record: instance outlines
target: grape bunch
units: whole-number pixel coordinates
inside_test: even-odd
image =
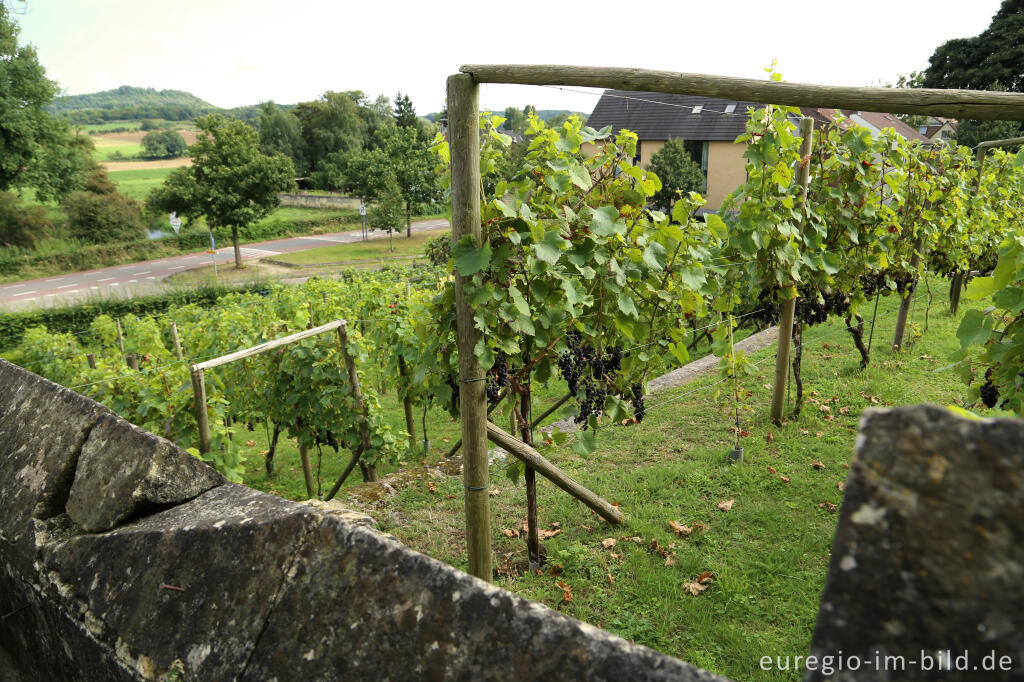
[[[508,386],[509,382],[509,374],[508,359],[505,353],[501,351],[497,351],[495,355],[495,361],[491,368],[487,371],[486,386],[486,395],[489,404],[493,405],[499,401],[501,393],[501,389]]]
[[[646,408],[644,402],[642,387],[641,383],[634,383],[631,387],[631,403],[633,407],[636,420],[638,423],[642,422],[646,414]]]
[[[999,391],[992,381],[993,368],[989,368],[985,374],[986,382],[980,387],[980,395],[983,403],[989,408],[995,408],[999,401]]]
[[[830,314],[843,315],[849,308],[849,298],[841,293],[821,293],[822,302],[818,302],[818,292],[811,290],[801,290],[800,296],[797,300],[795,308],[795,319],[809,326],[824,323]]]
[[[449,374],[446,378],[446,384],[451,390],[449,412],[453,415],[457,415],[459,407],[459,387],[456,374]]]
[[[607,396],[607,390],[602,386],[596,385],[592,382],[588,381],[585,390],[585,398],[579,402],[579,411],[574,420],[575,424],[582,425],[583,430],[587,430],[589,415],[599,416],[603,413],[605,400]]]
[[[580,332],[574,329],[568,331],[566,335],[568,350],[558,356],[557,364],[571,395],[576,398],[579,409],[574,421],[586,428],[588,419],[591,415],[601,415],[604,411],[604,406],[608,393],[608,384],[621,372],[624,349],[620,346],[610,346],[603,354],[588,343],[584,343]]]

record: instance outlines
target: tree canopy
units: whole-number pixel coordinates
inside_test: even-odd
[[[236,267],[242,267],[238,236],[238,229],[263,218],[280,204],[276,194],[294,187],[294,168],[290,159],[280,153],[268,155],[260,151],[258,134],[254,129],[240,121],[212,113],[195,121],[200,132],[191,150],[193,165],[174,170],[162,186],[152,191],[147,202],[152,208],[164,211],[174,211],[190,219],[204,215],[211,230],[218,228],[230,228],[235,249]]]
[[[149,159],[162,159],[177,158],[183,156],[187,149],[187,144],[184,138],[175,130],[158,130],[147,133],[141,140],[143,148],[142,157]]]
[[[652,156],[647,170],[655,173],[661,181],[663,187],[654,194],[651,200],[654,205],[665,210],[670,209],[680,193],[685,194],[689,192],[703,192],[706,184],[706,178],[700,166],[691,157],[685,146],[685,142],[679,138],[666,141],[665,145]]]

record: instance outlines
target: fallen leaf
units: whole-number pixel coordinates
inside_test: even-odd
[[[563,590],[563,599],[567,602],[572,602],[573,598],[570,587],[563,581],[556,581],[556,586]]]
[[[845,481],[836,481],[836,486],[839,491],[844,491],[845,489]]]
[[[542,529],[538,531],[538,535],[540,540],[546,540],[556,536],[564,532],[560,529],[554,530],[546,530]]]
[[[550,528],[556,529],[561,527],[561,523],[556,521],[549,524]]]
[[[819,431],[815,433],[816,438],[817,437],[821,437],[825,434],[823,432]]]
[[[515,538],[520,536],[520,532],[514,529],[503,529],[502,532],[505,536],[511,538]]]
[[[780,475],[779,477],[782,482],[786,483],[790,482],[790,477],[784,475]]]
[[[609,557],[613,559],[615,559],[621,561],[623,556],[624,555],[612,552],[609,552]]]
[[[496,496],[500,494],[502,490],[498,489],[493,489],[489,491],[489,495],[492,496]]]
[[[825,509],[830,512],[835,512],[837,509],[837,505],[829,501],[825,501],[821,503],[820,502],[819,507]]]
[[[633,542],[639,544],[643,544],[643,539],[638,536],[629,537],[625,536],[621,536],[619,539]]]
[[[245,444],[246,446],[251,447],[255,446],[255,444],[256,444],[254,440],[249,440],[245,442]]]
[[[659,544],[657,538],[651,540],[649,548],[652,552],[658,554],[663,557],[667,557],[667,550]]]
[[[849,469],[849,465],[845,463],[842,465],[844,469]]]
[[[850,411],[850,409],[848,406],[844,406],[839,408],[839,413],[842,415],[848,415]]]
[[[432,482],[428,482],[427,487],[429,492],[432,493],[436,493],[437,491],[436,485]]]
[[[808,435],[810,430],[803,428],[800,429],[801,434],[806,435]]]
[[[673,566],[676,562],[676,555],[673,553],[666,557],[664,565],[667,566]]]
[[[450,441],[448,438],[444,438],[443,437],[442,442],[447,443],[451,442]]]
[[[617,541],[614,537],[609,537],[601,541],[602,549],[610,549],[616,546]]]
[[[763,384],[763,388],[766,389],[770,389],[772,388],[771,384],[766,384]]]
[[[826,468],[825,464],[823,462],[815,460],[814,462],[813,460],[811,466],[816,470],[821,470]]]
[[[448,494],[444,496],[447,498],[445,499],[455,499],[456,497],[456,495],[452,494]]]
[[[684,524],[678,523],[674,521],[669,521],[668,524],[671,529],[679,536],[686,536],[692,533],[693,529],[688,526]]]
[[[722,511],[728,512],[732,509],[734,502],[734,498],[729,500],[721,501],[717,504],[717,508]]]
[[[773,432],[769,431],[766,435],[766,442],[771,444],[774,440]]]
[[[685,582],[683,585],[683,591],[695,596],[706,590],[708,586],[695,582]]]
[[[607,573],[606,575],[607,581],[608,579],[609,584],[614,584],[615,580],[611,573]]]
[[[825,420],[828,421],[832,421],[836,418],[832,415],[826,415],[822,418]]]
[[[818,396],[819,394],[816,390],[812,390],[808,392],[810,393],[809,394],[813,396]]]
[[[694,522],[692,526],[694,530],[709,531],[709,526],[702,522]]]
[[[769,473],[773,476],[777,474],[777,469],[771,466],[767,466],[767,469]]]
[[[593,528],[590,526],[585,525],[581,524],[580,528],[588,532],[592,532]]]
[[[627,425],[638,424],[639,422],[633,417],[632,417],[621,420],[621,425]]]
[[[697,582],[701,584],[709,584],[713,581],[714,577],[713,572],[707,571],[702,573],[697,577]]]
[[[824,413],[826,414],[830,414],[831,412],[831,408],[827,405],[820,405],[819,410]]]

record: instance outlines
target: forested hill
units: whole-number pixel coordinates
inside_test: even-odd
[[[147,105],[155,105],[160,106],[173,105],[210,110],[218,108],[188,92],[177,90],[159,90],[152,88],[122,86],[115,89],[94,93],[58,97],[49,109],[56,113],[62,113],[92,109],[108,110]]]

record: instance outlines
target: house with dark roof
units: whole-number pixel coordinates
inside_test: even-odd
[[[735,143],[736,138],[744,132],[750,109],[764,108],[762,103],[721,99],[699,96],[615,90],[606,90],[588,119],[587,125],[599,129],[610,124],[614,133],[626,128],[638,134],[637,162],[645,168],[655,153],[670,139],[683,139],[692,159],[700,164],[707,179],[706,197],[708,210],[717,210],[726,196],[746,181],[745,145]],[[865,126],[875,135],[885,128],[892,128],[904,138],[924,144],[933,144],[931,140],[891,114],[846,110],[839,112],[847,118],[838,124],[843,128],[855,125]],[[801,112],[815,120],[815,127],[834,124],[835,109],[806,108]]]

